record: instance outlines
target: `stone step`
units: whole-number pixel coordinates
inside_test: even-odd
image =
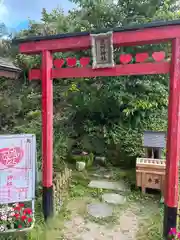
[[[121,205],[125,203],[126,201],[126,197],[119,194],[113,193],[106,193],[102,195],[102,201],[107,202],[105,203],[116,205]]]
[[[120,191],[124,192],[129,190],[128,189],[125,183],[122,181],[114,182],[116,181],[112,182],[114,181],[100,180],[93,180],[89,183],[88,187],[93,188],[103,189],[112,190]]]
[[[96,179],[100,180],[100,179],[104,178],[102,179],[111,179],[114,177],[110,174],[103,174],[99,173],[101,174],[95,173],[91,173],[93,174],[89,174],[89,177],[95,180]]]
[[[113,215],[113,210],[112,206],[109,205],[105,203],[91,203],[93,204],[88,204],[87,206],[87,210],[88,214],[96,218],[105,218],[109,217]]]

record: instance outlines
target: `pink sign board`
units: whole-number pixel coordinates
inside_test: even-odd
[[[35,197],[35,188],[36,154],[36,140],[35,135],[31,135],[27,134],[23,135],[0,135],[0,204],[3,204],[19,202],[32,201]]]

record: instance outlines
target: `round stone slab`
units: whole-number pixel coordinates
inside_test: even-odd
[[[97,218],[104,218],[109,217],[113,215],[113,208],[107,204],[105,203],[92,203],[94,204],[90,204],[87,206],[87,210],[90,215]]]
[[[127,199],[123,196],[119,194],[111,193],[106,193],[102,195],[102,199],[105,203],[106,202],[110,204],[114,204],[117,205],[124,204],[126,200]]]

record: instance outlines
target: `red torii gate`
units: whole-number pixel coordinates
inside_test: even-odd
[[[156,52],[151,55],[155,62],[145,62],[149,56],[147,53],[143,54],[141,53],[136,55],[136,64],[130,64],[132,58],[129,54],[121,55],[120,60],[121,64],[115,66],[111,68],[99,69],[92,69],[92,67],[88,66],[90,59],[86,57],[80,59],[81,67],[76,67],[76,58],[67,58],[67,64],[70,68],[61,68],[64,63],[64,59],[57,59],[53,62],[52,53],[57,52],[61,52],[81,50],[85,50],[91,48],[91,40],[90,33],[86,32],[62,34],[49,36],[40,36],[23,39],[15,39],[13,42],[19,45],[20,52],[26,54],[41,54],[42,58],[42,63],[41,70],[37,69],[30,70],[29,76],[30,80],[37,79],[41,79],[42,83],[42,144],[43,178],[43,206],[45,219],[53,214],[53,189],[52,185],[53,175],[53,78],[69,78],[86,77],[109,76],[156,74],[170,74],[169,102],[168,111],[167,157],[166,166],[165,212],[164,213],[164,235],[166,238],[170,229],[176,227],[176,219],[178,203],[178,167],[180,144],[179,146],[180,137],[180,106],[179,102],[180,62],[180,21],[176,21],[155,23],[124,28],[119,28],[113,29],[113,45],[117,47],[124,46],[132,46],[168,42],[172,42],[172,56],[170,62],[165,61],[165,57],[164,52]],[[106,29],[100,32],[107,32]]]

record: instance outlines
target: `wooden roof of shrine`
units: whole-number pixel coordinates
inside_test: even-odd
[[[20,43],[30,42],[44,40],[62,39],[65,38],[76,37],[87,36],[91,34],[92,33],[96,34],[106,32],[108,31],[119,32],[138,31],[139,30],[151,28],[155,28],[169,26],[180,25],[180,20],[174,20],[172,21],[161,21],[153,22],[145,24],[140,24],[118,27],[111,29],[103,29],[90,32],[82,32],[66,33],[53,35],[43,36],[34,36],[26,38],[15,38],[13,39],[13,43],[17,44]]]
[[[154,148],[165,148],[166,146],[166,132],[164,131],[144,131],[143,138],[143,147]]]
[[[6,58],[4,58],[0,57],[0,77],[16,78],[21,71],[21,69],[15,66],[12,61]]]
[[[5,70],[14,72],[18,72],[22,70],[21,69],[15,66],[12,61],[6,58],[4,58],[0,57],[0,70]]]

